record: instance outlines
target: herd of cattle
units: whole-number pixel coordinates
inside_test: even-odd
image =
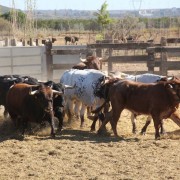
[[[93,120],[91,127],[91,131],[95,130],[96,121],[99,119],[102,123],[98,131],[99,134],[106,130],[105,126],[109,121],[115,136],[118,136],[117,131],[117,123],[123,110],[127,109],[132,112],[131,119],[133,128],[132,130],[134,134],[137,131],[136,126],[136,116],[142,114],[148,115],[147,121],[141,131],[144,135],[152,117],[154,123],[155,131],[155,138],[160,139],[160,132],[165,133],[163,122],[164,119],[171,118],[180,127],[180,118],[177,112],[180,100],[180,79],[176,77],[168,77],[152,74],[130,75],[122,73],[119,73],[118,77],[107,75],[100,70],[101,59],[94,56],[88,56],[85,60],[81,59],[81,62],[70,69],[65,71],[60,79],[59,84],[52,81],[42,82],[32,77],[15,75],[8,75],[0,76],[0,105],[3,105],[5,110],[4,113],[5,118],[9,114],[16,128],[22,127],[22,133],[24,134],[29,122],[35,122],[41,124],[48,120],[51,127],[51,136],[55,137],[56,131],[55,129],[54,116],[59,120],[58,132],[62,130],[64,117],[66,114],[70,123],[74,117],[80,117],[81,123],[81,127],[83,127],[85,118],[84,119],[86,109],[87,111],[87,117]]]

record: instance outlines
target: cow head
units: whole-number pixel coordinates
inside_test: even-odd
[[[34,98],[36,103],[38,106],[39,107],[46,112],[51,113],[53,109],[52,106],[53,108],[53,89],[52,91],[51,87],[43,85],[43,84],[36,86],[32,86],[30,89],[30,90],[29,94]]]
[[[176,77],[172,77],[172,78],[166,81],[166,85],[171,92],[178,101],[180,102],[180,78]]]
[[[87,69],[93,69],[100,70],[101,62],[102,62],[102,58],[100,58],[93,56],[89,56],[85,59],[80,58],[81,62],[82,62],[86,65]]]

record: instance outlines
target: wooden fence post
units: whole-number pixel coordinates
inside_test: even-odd
[[[52,44],[52,42],[50,41],[46,41],[45,43],[46,55],[46,59],[47,73],[47,79],[49,80],[53,80],[53,58],[51,54]]]
[[[16,39],[11,39],[11,46],[16,46]]]
[[[39,46],[39,43],[37,38],[36,41],[36,46]]]
[[[167,56],[168,56],[166,51],[165,51],[163,47],[161,54],[161,60],[160,69],[161,75],[163,75],[167,76],[167,69],[168,71],[167,62],[167,58],[168,60]]]
[[[112,61],[110,61],[110,57],[112,56],[113,49],[111,48],[109,48],[109,52],[108,65],[108,72],[109,74],[112,70]]]
[[[96,51],[96,56],[98,57],[102,57],[102,49],[97,48]],[[102,60],[100,64],[100,69],[102,69]]]
[[[22,45],[25,46],[26,46],[26,40],[24,39],[22,39]]]
[[[153,49],[151,50],[147,48],[148,50],[148,58],[147,65],[149,74],[150,73],[154,73],[155,61],[155,53]]]
[[[5,39],[5,46],[9,46],[10,45],[9,38],[7,36]]]

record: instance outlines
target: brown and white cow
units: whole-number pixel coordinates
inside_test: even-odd
[[[27,128],[27,123],[30,122],[42,123],[43,121],[47,121],[50,123],[51,127],[51,133],[52,137],[55,137],[55,132],[53,106],[53,93],[56,94],[62,94],[62,92],[59,92],[51,89],[51,87],[43,85],[44,84],[38,85],[30,85],[22,83],[18,83],[20,84],[16,84],[10,88],[7,94],[6,102],[8,111],[11,118],[13,122],[17,125],[17,123],[22,123],[23,129],[23,136],[24,134],[26,126]]]
[[[111,102],[112,110],[110,113],[112,113],[112,118],[110,118],[110,122],[115,136],[118,136],[116,127],[122,111],[125,109],[127,109],[136,114],[142,114],[151,115],[153,119],[154,123],[155,131],[155,139],[160,139],[159,129],[162,124],[162,120],[171,117],[176,111],[179,105],[180,101],[180,80],[177,78],[172,78],[174,79],[165,82],[161,81],[156,83],[151,83],[147,84],[143,83],[130,81],[126,80],[118,80],[106,86],[106,90],[104,94],[105,96],[106,102]],[[108,122],[107,118],[103,123],[98,132],[100,133]],[[97,113],[103,106],[102,106],[93,112]]]
[[[73,69],[77,69],[81,70],[86,69],[93,69],[100,70],[101,68],[101,66],[103,59],[92,55],[93,56],[88,56],[84,59],[80,58],[80,60],[81,62],[77,64],[72,67]]]

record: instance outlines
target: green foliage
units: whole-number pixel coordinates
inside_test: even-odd
[[[100,27],[97,22],[93,19],[87,19],[89,20],[83,19],[53,19],[45,20],[40,19],[38,20],[37,21],[37,28],[45,28],[57,30],[64,31],[77,30],[75,31],[89,30],[96,31],[100,29]]]
[[[107,10],[108,5],[106,1],[102,4],[100,11],[99,9],[98,12],[95,13],[95,15],[97,18],[97,22],[101,25],[103,29],[112,22],[112,18],[111,20],[110,15],[108,11]]]
[[[18,26],[22,26],[21,25],[25,24],[26,19],[26,15],[21,11],[17,11],[17,13],[16,11],[17,15],[16,19],[17,17],[17,22]],[[2,13],[1,17],[9,21],[12,21],[13,17],[12,18],[13,14],[10,12],[8,12],[3,14]]]
[[[96,36],[96,40],[103,40],[103,34],[97,34]]]

